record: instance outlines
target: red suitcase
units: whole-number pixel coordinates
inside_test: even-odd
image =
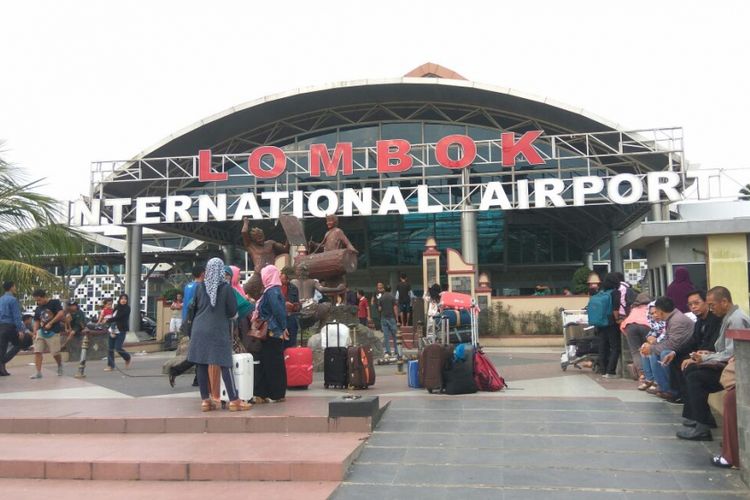
[[[284,352],[285,363],[287,378],[287,388],[306,388],[313,382],[313,353],[311,348],[305,347],[289,347]]]

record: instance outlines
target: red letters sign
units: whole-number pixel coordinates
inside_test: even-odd
[[[325,144],[312,144],[309,150],[309,160],[310,176],[321,177],[321,166],[326,176],[337,176],[340,169],[342,175],[353,175],[353,147],[352,143],[336,143],[332,156]],[[447,135],[435,144],[435,158],[440,166],[450,169],[468,168],[477,157],[477,146],[473,139],[466,135]],[[514,132],[505,132],[501,134],[502,167],[511,167],[515,165],[517,157],[521,156],[532,166],[546,163],[534,146],[534,141],[542,135],[543,131],[526,131],[517,141]],[[411,144],[402,138],[376,141],[376,168],[378,173],[395,173],[407,171],[412,167]],[[274,146],[261,146],[252,151],[248,158],[248,167],[251,174],[262,179],[275,178],[285,172],[287,158],[283,150]],[[199,155],[199,182],[218,182],[227,181],[228,172],[216,172],[211,169],[211,150],[200,150]],[[261,168],[261,160],[270,156],[270,168]],[[455,154],[451,155],[451,146],[456,146]]]

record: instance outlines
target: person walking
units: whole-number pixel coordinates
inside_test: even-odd
[[[258,319],[268,321],[268,337],[262,344],[258,357],[259,362],[255,374],[255,403],[280,402],[284,401],[287,384],[285,363],[283,353],[284,341],[288,340],[286,300],[282,295],[280,273],[277,267],[273,265],[268,265],[261,270],[261,276],[264,290],[253,315],[254,320]]]
[[[10,281],[5,281],[3,284],[4,295],[0,298],[0,376],[10,376],[6,369],[6,364],[13,357],[8,355],[8,344],[18,347],[23,338],[25,329],[22,318],[20,304],[15,296],[16,290],[15,282]]]
[[[393,339],[394,353],[396,357],[400,356],[398,348],[396,319],[398,312],[398,306],[389,286],[384,286],[383,282],[378,282],[377,289],[379,297],[377,302],[381,320],[381,325],[384,337],[385,351],[385,356],[390,356],[390,340]]]
[[[244,411],[250,409],[251,405],[239,399],[231,372],[232,362],[232,339],[229,321],[237,315],[237,302],[232,288],[225,278],[225,266],[220,258],[211,258],[206,265],[204,281],[196,288],[194,298],[196,311],[192,326],[191,339],[187,359],[196,365],[201,401],[201,410],[205,412],[216,409],[218,403],[210,397],[209,380],[209,365],[218,365],[230,400],[228,407],[230,411]]]
[[[34,315],[34,323],[33,330],[36,373],[29,378],[34,379],[42,379],[42,374],[41,370],[44,350],[48,350],[57,363],[57,370],[58,376],[63,376],[63,367],[60,353],[61,347],[60,332],[63,326],[64,310],[60,300],[50,298],[44,290],[38,289],[31,293],[37,305]]]
[[[130,311],[129,298],[127,294],[121,294],[118,299],[109,322],[114,323],[116,327],[109,333],[108,346],[107,366],[104,371],[111,372],[115,367],[115,351],[125,360],[125,368],[129,369],[132,363],[132,356],[123,347],[129,326],[129,319]]]

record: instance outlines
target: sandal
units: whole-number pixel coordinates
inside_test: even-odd
[[[256,397],[253,398],[252,403],[255,404],[265,404],[270,402],[270,400],[266,398],[256,396]]]
[[[210,399],[206,400],[203,400],[201,404],[201,411],[204,412],[212,411],[212,410],[216,409],[216,405],[214,401]]]
[[[711,461],[712,465],[716,466],[716,467],[729,469],[735,467],[730,463],[721,455],[718,455],[713,457]]]
[[[644,380],[637,388],[638,390],[643,391],[647,390],[649,388],[654,384],[652,381],[648,381],[644,379]]]
[[[245,411],[250,410],[252,406],[251,404],[241,400],[237,400],[229,403],[228,408],[230,412],[239,411]]]

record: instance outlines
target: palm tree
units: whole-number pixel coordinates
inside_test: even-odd
[[[69,263],[82,254],[83,246],[86,240],[78,231],[58,222],[62,218],[59,202],[52,198],[33,191],[40,186],[41,180],[27,181],[23,172],[17,167],[10,164],[0,156],[0,275],[2,281],[9,280],[14,281],[21,292],[27,292],[33,288],[39,287],[57,291],[63,291],[63,283],[61,279],[43,268],[53,258],[62,263]]]

